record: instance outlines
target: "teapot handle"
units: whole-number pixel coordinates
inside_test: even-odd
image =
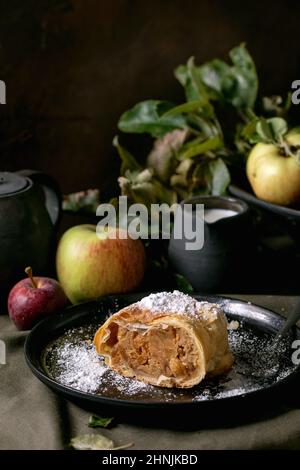
[[[51,176],[40,171],[27,169],[22,170],[15,172],[29,178],[35,183],[42,189],[44,195],[45,205],[49,214],[51,220],[54,226],[57,227],[60,220],[61,215],[61,211],[62,199],[61,192],[58,184],[55,179]]]

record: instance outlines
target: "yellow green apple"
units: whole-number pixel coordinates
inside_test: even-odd
[[[72,227],[64,233],[59,242],[56,259],[56,265],[58,278],[67,296],[72,303],[78,303],[96,298],[103,295],[117,293],[125,293],[136,289],[143,279],[145,268],[145,251],[141,240],[134,240],[128,237],[126,233],[120,229],[107,227],[97,234],[95,225],[84,224]]]
[[[275,144],[259,143],[254,146],[248,157],[246,170],[248,179],[254,192],[257,197],[268,202],[285,206],[294,206],[300,204],[300,162],[292,152],[299,151],[300,147],[300,136],[299,131],[292,131],[285,136],[285,143],[290,153],[285,153],[284,149]]]

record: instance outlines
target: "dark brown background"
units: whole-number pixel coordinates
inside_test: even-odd
[[[294,79],[300,78],[300,58],[299,33],[300,5],[293,2],[216,0],[183,1],[177,0],[111,0],[0,0],[0,78],[7,82],[7,106],[0,106],[0,149],[1,169],[10,170],[26,167],[42,169],[57,178],[64,192],[94,187],[108,189],[118,171],[118,159],[111,145],[119,114],[137,101],[149,98],[166,98],[180,102],[182,98],[180,87],[173,78],[173,69],[193,54],[199,62],[218,56],[225,58],[229,49],[245,40],[257,64],[262,89],[266,94],[286,91]]]

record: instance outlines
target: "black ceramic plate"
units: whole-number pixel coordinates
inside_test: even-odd
[[[295,209],[270,203],[257,198],[254,194],[246,190],[234,185],[230,185],[229,190],[230,194],[234,196],[243,200],[251,205],[253,205],[270,212],[276,215],[289,220],[290,222],[295,224],[300,225],[300,210]]]
[[[236,358],[235,365],[229,373],[210,381],[206,380],[191,389],[181,390],[158,388],[125,378],[103,367],[91,344],[95,331],[108,315],[131,303],[140,299],[143,295],[132,294],[121,296],[109,296],[96,301],[71,307],[66,311],[43,320],[28,335],[25,346],[26,360],[33,373],[50,388],[70,399],[80,401],[83,405],[96,406],[116,406],[128,409],[171,409],[179,407],[203,410],[205,406],[213,406],[233,400],[256,396],[262,392],[273,390],[298,373],[298,367],[291,362],[292,351],[291,346],[293,339],[300,338],[300,330],[295,330],[277,349],[278,354],[270,352],[272,338],[284,322],[280,316],[268,310],[246,302],[224,298],[195,296],[199,300],[208,300],[221,305],[230,321],[238,321],[231,325],[239,328],[229,330],[230,343]]]

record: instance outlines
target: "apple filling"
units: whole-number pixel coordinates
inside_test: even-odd
[[[108,328],[106,339],[104,341],[110,350],[110,366],[115,370],[127,376],[136,378],[157,385],[163,385],[166,379],[171,380],[173,385],[182,380],[186,381],[192,379],[195,375],[199,367],[199,354],[193,339],[185,329],[165,324],[161,324],[149,327],[143,324],[122,325],[122,323],[111,322]]]

